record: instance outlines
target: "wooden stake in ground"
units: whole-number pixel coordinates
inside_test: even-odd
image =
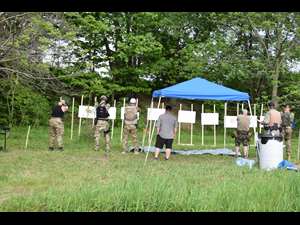
[[[114,123],[115,119],[113,119],[112,122],[112,126],[111,139],[113,139],[114,129]],[[114,100],[113,106],[115,109],[116,105],[116,100]]]
[[[151,134],[150,141],[149,142],[148,149],[145,159],[144,166],[146,164],[148,156],[150,149],[150,147],[151,145],[154,132],[156,123],[156,120],[154,120],[153,128]],[[160,107],[161,97],[159,97],[159,99],[157,107],[158,109]]]
[[[214,123],[214,146],[216,146],[216,126]],[[216,108],[215,104],[213,105],[214,109],[213,107],[213,112],[216,113]]]
[[[27,135],[26,136],[25,149],[26,150],[28,146],[29,137],[31,128],[30,124],[28,127]]]
[[[71,122],[71,127],[70,138],[72,141],[73,137],[73,132],[74,118],[74,109],[75,99],[73,96],[72,101],[72,107]]]
[[[256,116],[256,104],[254,104],[254,116]],[[256,146],[256,137],[255,135],[253,141],[254,139],[254,146]],[[256,128],[255,126],[254,128],[254,134],[256,134],[257,133]],[[257,122],[256,121],[256,123],[257,123]]]
[[[202,140],[201,138],[202,142],[201,141],[203,147],[204,143],[204,128],[203,121],[201,121],[201,130]],[[202,104],[202,113],[204,113],[204,104]]]
[[[125,109],[125,96],[123,100],[123,104],[124,112],[122,121],[121,130],[120,140],[122,143],[123,133],[124,123]],[[122,109],[121,112],[122,114]]]
[[[97,104],[97,97],[94,97],[94,107],[96,110]],[[92,120],[92,129],[94,127],[95,119],[94,117]]]
[[[142,141],[142,149],[144,149],[145,138],[146,138],[148,128],[149,124],[148,116],[147,114],[146,120],[147,118],[146,127],[145,129],[144,129]],[[150,108],[154,107],[153,106],[153,98],[151,99]],[[147,112],[148,113],[148,109]],[[149,139],[150,141],[150,138]]]
[[[151,134],[152,126],[154,122],[155,121],[150,121],[148,135],[148,142],[150,142]],[[152,100],[151,105],[150,109],[151,108],[155,107],[154,106],[154,103]]]
[[[227,102],[225,102],[224,105],[224,119],[227,115]],[[226,128],[224,125],[224,149],[226,146]],[[242,106],[243,108],[243,105]]]
[[[300,130],[299,128],[299,132],[298,143],[297,156],[297,161],[299,161],[300,155]]]
[[[191,135],[190,144],[193,145],[193,123],[191,123]],[[191,104],[191,111],[193,111],[193,104]]]
[[[79,121],[78,133],[78,137],[80,137],[81,129],[82,118],[80,116]],[[82,94],[81,99],[81,107],[83,104],[83,100],[84,96]]]
[[[178,126],[178,144],[182,143],[181,142],[181,124],[179,121]],[[182,108],[182,104],[180,104],[180,109],[179,109],[181,112]]]
[[[254,144],[255,142],[254,146],[256,146],[256,130],[254,126],[253,129],[254,135],[253,133],[254,137]],[[248,99],[247,103],[248,101],[248,106],[250,111],[250,115],[253,116],[250,102]],[[250,150],[250,143],[249,145],[249,152]]]

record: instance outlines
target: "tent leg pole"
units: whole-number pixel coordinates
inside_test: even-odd
[[[146,165],[147,160],[149,153],[152,140],[155,128],[156,122],[156,120],[154,120],[153,127],[151,134],[151,136],[149,142],[148,149],[145,159],[144,165]],[[158,108],[160,107],[161,97],[159,97],[159,99],[157,107]]]

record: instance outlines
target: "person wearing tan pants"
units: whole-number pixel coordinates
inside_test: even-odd
[[[58,149],[58,150],[63,151],[63,141],[64,127],[63,118],[64,114],[68,109],[68,107],[63,99],[53,108],[52,112],[51,117],[49,121],[49,151],[53,151],[57,145]]]

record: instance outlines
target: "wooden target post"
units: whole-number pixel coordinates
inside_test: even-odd
[[[97,101],[97,97],[94,97],[94,106],[96,111],[97,103],[98,105]],[[95,126],[95,124],[94,126],[95,120],[97,118],[93,118],[92,121],[92,128]]]
[[[25,150],[27,150],[29,139],[30,132],[31,128],[30,124],[28,127],[28,131],[27,132],[25,146]]]
[[[75,99],[73,96],[72,101],[72,109],[71,120],[71,124],[70,139],[72,140],[73,139],[73,135],[74,121],[74,109]]]
[[[179,121],[178,126],[178,144],[181,144],[181,124]],[[180,104],[180,109],[179,109],[181,112],[182,108],[182,104]]]
[[[149,127],[148,138],[148,142],[150,142],[151,133],[152,127],[152,123],[153,125],[154,121],[150,121]],[[151,107],[152,109],[154,105],[153,104],[153,100],[152,102],[151,105],[152,103]]]
[[[261,104],[261,108],[260,117],[259,119],[261,119],[263,115],[263,108],[264,106],[265,105]],[[262,127],[260,122],[259,125],[259,133],[261,133]]]
[[[256,129],[257,128],[253,127],[254,137],[254,146],[256,146]],[[249,109],[250,111],[250,115],[253,116],[251,105],[249,100],[247,100]],[[250,149],[250,143],[249,145],[249,151]]]
[[[111,139],[113,139],[114,129],[114,125],[115,119],[113,119],[112,122],[112,128],[111,135]],[[115,109],[116,105],[116,100],[114,100],[113,106]]]
[[[227,102],[225,102],[224,105],[224,119],[227,115]],[[224,125],[224,149],[226,146],[226,128]],[[243,105],[242,106],[243,108]]]
[[[253,140],[254,144],[253,142],[254,146],[256,146],[256,136],[255,136],[257,132],[256,127],[254,127],[254,136]],[[256,104],[254,104],[254,105],[253,108],[254,106],[253,112],[254,110],[254,116],[256,116]],[[256,122],[257,124],[257,121]]]
[[[146,164],[150,149],[150,147],[151,145],[154,132],[156,123],[156,120],[154,120],[153,127],[151,132],[151,136],[149,141],[147,154],[146,155],[144,165]],[[161,99],[161,97],[159,97],[159,99],[157,107],[159,110]]]
[[[147,113],[146,121],[147,120],[145,129],[144,129],[142,141],[142,149],[144,149],[145,138],[146,138],[148,128],[149,124],[148,115]],[[150,108],[153,107],[153,98],[151,99]],[[148,113],[148,109],[147,112]],[[150,122],[151,124],[151,121]]]
[[[201,141],[202,147],[204,144],[204,128],[203,121],[201,121]],[[201,112],[204,113],[204,104],[202,104],[202,108]]]
[[[124,114],[123,116],[121,128],[121,131],[120,140],[122,143],[123,135],[124,121]],[[125,98],[124,96],[123,103],[124,113],[125,115]],[[122,114],[122,109],[121,112]]]
[[[214,123],[213,127],[214,125],[214,146],[216,146],[216,126]],[[214,103],[213,108],[213,113],[216,113],[216,107]]]
[[[193,145],[193,123],[191,123],[191,134],[190,145]],[[191,104],[191,111],[193,111],[193,104]]]
[[[190,123],[190,143],[186,143],[186,144],[181,143],[181,122],[178,122],[178,144],[181,145],[193,145],[193,123]],[[191,108],[190,110],[192,113],[193,109],[193,104],[191,104]],[[182,109],[182,104],[180,104],[180,112]],[[189,123],[188,121],[187,123]]]
[[[82,118],[80,116],[79,121],[78,133],[78,137],[80,137],[81,131]],[[84,96],[82,94],[81,99],[81,107],[83,104],[83,100]]]
[[[297,155],[297,161],[299,161],[300,155],[300,128],[299,131],[298,142]]]

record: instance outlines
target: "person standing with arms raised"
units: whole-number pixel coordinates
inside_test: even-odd
[[[56,143],[57,143],[58,149],[59,151],[63,151],[63,143],[64,125],[63,120],[64,114],[67,110],[68,112],[68,107],[64,100],[60,100],[56,106],[52,109],[52,112],[51,117],[49,121],[49,151],[53,151]]]

